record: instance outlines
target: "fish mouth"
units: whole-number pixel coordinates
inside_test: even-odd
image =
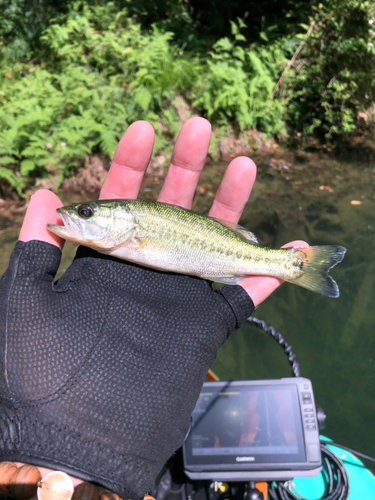
[[[56,211],[61,218],[64,225],[56,224],[47,224],[47,229],[57,235],[64,239],[78,243],[82,241],[82,229],[81,225],[79,221],[75,221],[67,214],[63,208],[56,209]]]

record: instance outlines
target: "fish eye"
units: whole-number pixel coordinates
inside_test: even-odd
[[[78,207],[77,212],[80,217],[84,219],[88,219],[93,216],[94,212],[93,208],[89,205],[88,205],[85,204]]]

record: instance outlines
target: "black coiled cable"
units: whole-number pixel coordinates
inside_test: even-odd
[[[282,335],[274,328],[266,323],[266,322],[253,317],[249,317],[246,321],[254,325],[261,329],[262,329],[276,340],[283,349],[285,353],[288,357],[289,362],[292,368],[293,374],[296,377],[300,377],[300,368],[295,355],[292,350],[292,348],[286,341]]]
[[[323,471],[322,471],[325,484],[325,490],[324,494],[320,500],[346,500],[349,495],[349,478],[345,467],[342,461],[328,448],[324,442],[321,442],[321,447]],[[291,347],[280,333],[264,321],[250,316],[246,321],[252,324],[263,330],[277,341],[284,351],[287,356],[292,369],[293,374],[296,378],[300,376],[300,368],[296,356],[293,352]],[[271,500],[308,500],[297,492],[293,487],[291,481],[285,482],[272,482],[269,488],[269,496]]]
[[[325,485],[325,490],[321,500],[346,500],[349,496],[349,491],[350,487],[348,474],[344,465],[340,458],[335,455],[326,445],[327,444],[321,441],[321,447],[323,471],[322,472]],[[269,496],[271,500],[308,500],[297,492],[293,487],[291,481],[273,483],[269,486]]]

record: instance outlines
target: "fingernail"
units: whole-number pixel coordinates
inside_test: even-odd
[[[74,488],[73,483],[70,477],[66,473],[59,471],[55,471],[48,474],[39,483],[37,491],[37,496],[38,500],[69,500],[73,497]]]

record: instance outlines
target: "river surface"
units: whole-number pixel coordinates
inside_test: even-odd
[[[327,416],[327,426],[323,433],[335,441],[375,457],[375,185],[375,163],[338,162],[324,155],[288,153],[286,159],[259,158],[258,179],[250,200],[245,209],[241,223],[256,234],[261,245],[276,248],[293,239],[304,239],[312,245],[328,244],[343,245],[348,249],[343,262],[330,272],[340,287],[340,298],[334,299],[320,296],[291,284],[283,284],[253,315],[263,319],[282,333],[297,355],[302,375],[312,380],[316,402],[323,407]],[[222,379],[266,379],[292,376],[286,356],[276,342],[253,326],[246,325],[232,335],[220,351],[212,370]],[[225,168],[224,164],[210,164],[201,178],[193,209],[201,214],[207,212]],[[5,270],[10,253],[15,243],[19,228],[15,226],[0,233],[0,275]],[[70,243],[65,245],[59,275],[67,268],[76,248]],[[144,187],[140,197],[155,199],[161,183],[154,184],[150,179]]]

